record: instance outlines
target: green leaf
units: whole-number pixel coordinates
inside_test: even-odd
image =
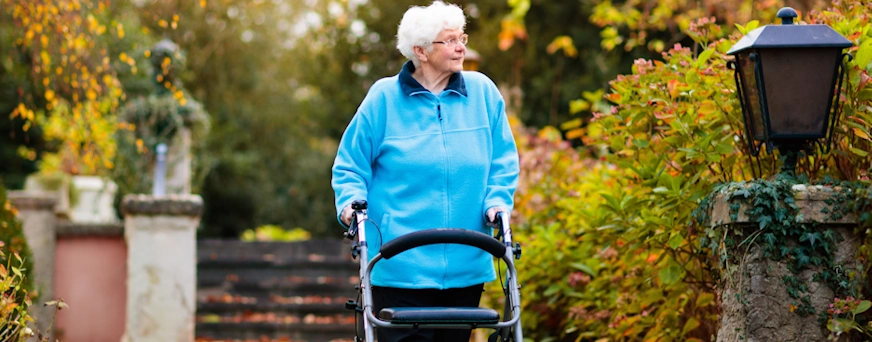
[[[674,250],[676,250],[684,243],[685,239],[681,234],[676,232],[677,233],[672,234],[672,235],[668,241],[668,246]]]
[[[697,83],[699,79],[699,77],[698,73],[694,70],[689,70],[685,76],[685,82],[688,84],[692,84],[690,85]]]
[[[699,308],[703,307],[708,306],[714,303],[715,296],[711,293],[703,293],[697,298],[696,302],[696,306]]]
[[[674,261],[670,260],[668,266],[660,270],[658,273],[659,278],[661,282],[667,285],[673,284],[681,280],[683,271],[680,265],[676,264]]]
[[[865,88],[861,90],[857,96],[859,100],[866,101],[872,99],[872,89],[867,89]],[[846,121],[849,122],[851,121]]]
[[[758,21],[760,20],[753,20],[749,22],[748,22],[745,27],[748,31],[748,32],[752,31],[758,27],[760,22]]]
[[[759,226],[761,230],[766,228],[767,226],[768,225],[772,223],[772,217],[770,216],[763,216],[759,218]]]
[[[714,52],[714,49],[706,49],[701,53],[700,53],[697,59],[694,63],[695,67],[699,68],[704,65]]]
[[[579,112],[588,110],[591,106],[590,102],[581,99],[577,99],[570,102],[570,112],[571,114],[575,114]]]
[[[865,70],[867,65],[872,61],[872,39],[868,39],[862,43],[858,48],[854,62],[857,66],[861,69]]]
[[[555,294],[560,291],[560,287],[558,285],[554,284],[550,286],[544,291],[543,295],[549,297]]]
[[[851,330],[857,328],[857,323],[853,320],[842,318],[834,318],[828,322],[827,327],[829,331],[837,333],[843,333]]]
[[[853,314],[858,314],[862,313],[866,311],[871,307],[872,307],[872,301],[866,300],[864,300],[860,302],[860,303],[857,307],[852,310]]]
[[[700,326],[700,323],[696,318],[692,317],[685,323],[683,330],[682,328],[682,335],[686,335],[686,334]]]
[[[861,157],[865,157],[868,156],[868,152],[852,147],[851,146],[850,150],[857,155]]]
[[[571,129],[580,127],[583,123],[581,118],[575,118],[577,119],[570,120],[561,124],[560,126],[561,130],[569,130]]]
[[[731,144],[727,143],[723,143],[715,146],[715,151],[721,154],[728,154],[733,152],[735,147]]]
[[[591,276],[595,276],[596,275],[593,269],[587,265],[583,263],[577,262],[573,263],[569,265],[574,268],[584,272]]]

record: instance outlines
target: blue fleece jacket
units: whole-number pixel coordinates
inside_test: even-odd
[[[398,75],[382,79],[373,84],[342,137],[332,171],[332,183],[338,216],[353,200],[368,200],[368,215],[378,226],[367,225],[368,258],[374,257],[381,245],[404,234],[431,228],[463,228],[488,234],[491,230],[486,226],[484,215],[488,208],[498,206],[511,210],[519,172],[518,154],[505,112],[503,99],[494,83],[480,72],[465,72],[452,74],[444,91],[435,95],[421,86],[412,76],[414,65],[408,61]],[[379,262],[373,270],[372,283],[377,286],[417,289],[428,288],[442,289],[466,287],[495,280],[492,255],[473,247],[453,244],[441,244],[416,248]]]

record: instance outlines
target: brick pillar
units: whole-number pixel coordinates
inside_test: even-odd
[[[176,195],[156,197],[143,195],[127,195],[123,202],[125,238],[128,245],[127,316],[123,341],[136,342],[156,341],[167,342],[194,342],[196,300],[196,232],[203,206],[201,197],[194,195]]]
[[[38,292],[39,296],[30,308],[29,312],[36,322],[36,328],[40,331],[46,332],[53,317],[54,307],[43,307],[43,303],[54,299],[54,271],[56,240],[56,218],[54,210],[57,200],[56,194],[47,192],[27,191],[9,191],[8,197],[12,205],[17,208],[19,212],[18,216],[21,221],[24,234],[32,253],[34,270],[31,272],[35,288]]]

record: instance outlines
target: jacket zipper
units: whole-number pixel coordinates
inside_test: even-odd
[[[445,204],[446,222],[445,227],[447,228],[450,221],[450,192],[449,182],[450,160],[448,155],[449,149],[448,149],[441,109],[441,101],[437,95],[437,115],[439,120],[441,135],[443,146],[443,159],[445,167],[445,187],[446,199]],[[442,288],[445,288],[445,283],[448,271],[447,245],[443,245],[443,263],[445,266],[443,275]]]

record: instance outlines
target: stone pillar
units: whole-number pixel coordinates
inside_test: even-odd
[[[33,269],[32,275],[35,288],[38,293],[38,297],[29,310],[31,316],[36,320],[36,328],[43,332],[47,332],[49,325],[52,321],[55,308],[42,306],[41,304],[54,299],[54,271],[56,240],[56,223],[55,206],[57,202],[57,194],[49,192],[9,191],[8,197],[12,205],[18,209],[18,216],[22,223],[23,232],[32,253],[34,271]]]
[[[786,342],[825,341],[829,334],[819,321],[819,315],[801,316],[791,311],[790,304],[800,301],[789,296],[782,277],[791,273],[784,262],[777,262],[765,257],[759,244],[752,244],[750,248],[744,246],[739,250],[729,252],[738,258],[738,264],[722,275],[724,283],[722,287],[721,322],[717,337],[717,342],[748,341],[782,341]],[[837,244],[833,255],[835,264],[851,268],[856,266],[855,256],[863,237],[854,234],[853,228],[857,226],[855,217],[850,214],[835,220],[828,214],[822,212],[823,208],[833,209],[826,202],[836,194],[831,187],[795,185],[793,189],[795,202],[804,222],[818,222],[822,230],[831,228],[842,236],[843,240]],[[751,221],[745,213],[748,205],[741,201],[737,217],[731,219],[730,210],[731,202],[727,194],[720,193],[714,200],[711,215],[713,225],[735,225],[747,227],[746,232],[756,231],[759,223]],[[807,293],[815,312],[825,312],[835,296],[833,291],[826,284],[813,281],[814,274],[820,271],[820,267],[813,267],[795,275],[798,280],[808,285]]]
[[[201,197],[194,195],[176,195],[157,197],[142,195],[127,195],[123,202],[125,238],[128,245],[127,316],[123,341],[136,342],[156,341],[167,342],[194,342],[196,299],[196,232],[203,206]]]

